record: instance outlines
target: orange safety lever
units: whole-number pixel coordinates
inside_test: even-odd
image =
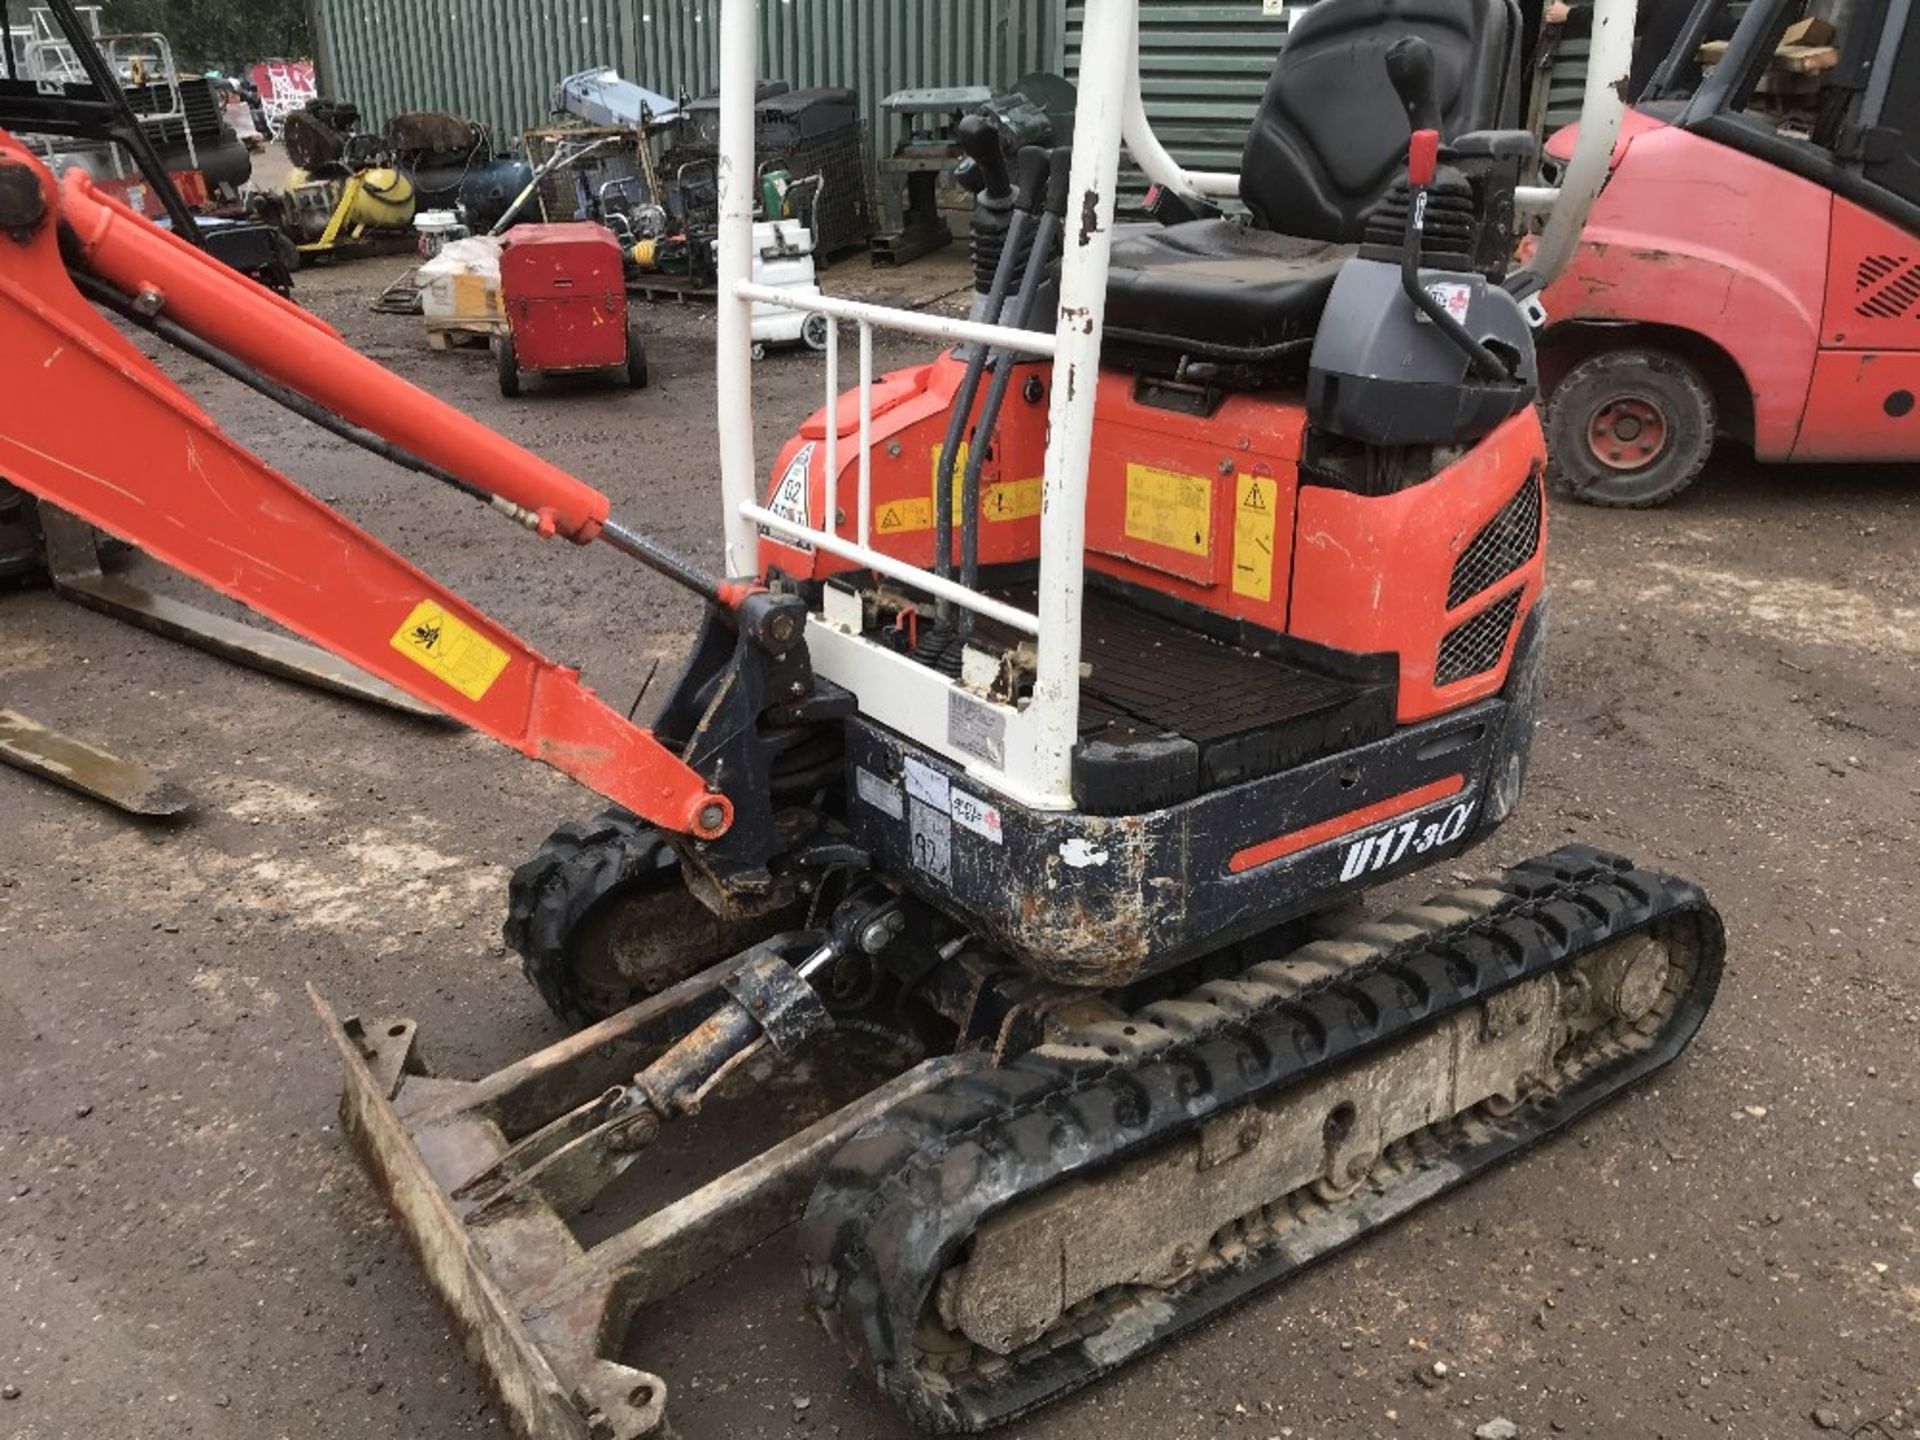
[[[714,839],[732,826],[733,806],[652,734],[607,706],[568,669],[554,663],[240,446],[82,297],[68,275],[60,234],[87,269],[262,373],[480,488],[539,515],[551,530],[584,543],[608,521],[604,495],[359,355],[331,328],[98,192],[76,171],[59,183],[9,135],[0,133],[0,475],[95,524],[476,729],[551,765],[665,830]]]

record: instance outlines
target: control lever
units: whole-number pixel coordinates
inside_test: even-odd
[[[1070,147],[1059,147],[1051,152],[1048,184],[1045,205],[1046,212],[1062,220],[1065,218],[1071,181],[1071,160],[1072,152]]]
[[[1431,189],[1442,157],[1440,126],[1442,118],[1438,101],[1433,51],[1426,41],[1416,36],[1405,36],[1391,44],[1383,56],[1388,78],[1407,115],[1411,129],[1407,168],[1409,193],[1401,262],[1402,287],[1409,300],[1467,357],[1473,369],[1485,378],[1502,384],[1515,378],[1505,363],[1472,335],[1422,281],[1420,273],[1424,233]]]
[[[1405,110],[1412,130],[1439,132],[1442,118],[1438,99],[1434,56],[1430,44],[1416,36],[1405,36],[1391,44],[1385,53],[1384,60],[1390,82]]]
[[[1016,206],[1030,215],[1038,214],[1045,201],[1050,170],[1050,153],[1037,145],[1021,148],[1016,160],[1017,171]]]
[[[952,401],[947,428],[934,475],[934,572],[943,579],[952,573],[952,493],[959,452],[988,361],[987,347],[975,347],[961,383]],[[995,274],[980,318],[986,323],[995,323],[1014,287],[1014,278],[1024,261],[1034,212],[1044,191],[1046,152],[1035,150],[1042,168],[1036,173],[1022,154],[1022,191],[1014,202]],[[1014,194],[997,131],[984,117],[970,116],[963,119],[956,133],[971,158],[981,162],[981,173],[987,177],[982,199],[992,197],[997,174],[1001,200]],[[952,605],[944,599],[937,602],[935,628],[925,647],[929,664],[937,661],[952,641]],[[992,168],[985,162],[990,147]]]
[[[1026,328],[1042,281],[1059,239],[1068,199],[1071,151],[1065,148],[1049,152],[1038,147],[1023,147],[1017,158],[1019,181],[1017,208],[1023,216],[1037,211],[1039,218],[1018,293],[996,318],[998,323],[1014,328]],[[983,470],[1018,361],[1016,353],[1002,348],[992,353],[993,379],[973,432],[967,467],[963,478],[961,508],[962,522],[960,583],[972,589],[978,584],[981,482]],[[972,634],[974,613],[964,607],[957,617],[960,646]]]
[[[955,130],[955,138],[960,149],[977,168],[982,179],[982,192],[993,199],[1003,199],[1012,192],[1012,184],[999,131],[992,121],[981,115],[968,115],[961,120]]]

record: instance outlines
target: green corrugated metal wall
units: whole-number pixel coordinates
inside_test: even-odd
[[[1142,96],[1158,137],[1177,161],[1191,169],[1238,172],[1246,136],[1286,32],[1288,7],[1252,0],[1140,0]],[[1076,76],[1086,5],[1075,0],[1066,9],[1066,49],[1069,76]],[[1123,191],[1140,185],[1136,175],[1130,185],[1123,181]]]
[[[411,109],[448,109],[491,124],[502,142],[545,120],[552,89],[564,75],[610,63],[627,77],[668,95],[704,93],[716,82],[719,0],[314,0],[328,92],[357,103],[371,125]],[[879,103],[899,89],[981,83],[1002,87],[1030,70],[1059,70],[1063,62],[1062,0],[762,0],[762,74],[800,85],[840,85],[858,90],[876,149],[884,153],[895,137]]]

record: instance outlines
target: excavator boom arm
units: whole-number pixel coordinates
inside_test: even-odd
[[[0,429],[0,474],[482,732],[554,767],[666,830],[712,839],[730,828],[732,804],[652,734],[605,705],[570,669],[557,665],[238,444],[82,297],[67,270],[71,263],[258,373],[462,481],[532,528],[585,543],[600,534],[610,512],[607,497],[355,352],[332,328],[152,224],[72,172],[58,183],[30,154],[0,130],[0,386],[7,417]]]

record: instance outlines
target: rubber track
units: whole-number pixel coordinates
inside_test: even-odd
[[[569,946],[578,924],[598,902],[618,887],[640,878],[661,875],[677,883],[677,856],[658,832],[617,807],[588,820],[563,824],[514,872],[510,880],[508,914],[502,929],[506,944],[522,957],[523,971],[553,1013],[572,1030],[582,1029],[596,1018],[583,1011],[572,983]]]
[[[1468,891],[1334,936],[1372,946],[1375,954],[1315,985],[1288,991],[1248,975],[1236,982],[1203,986],[1185,1001],[1148,1007],[1141,1024],[1182,1031],[1151,1051],[1101,1063],[1035,1052],[900,1106],[844,1146],[815,1190],[799,1236],[807,1298],[816,1315],[921,1427],[940,1432],[984,1430],[1060,1396],[1525,1147],[1666,1064],[1689,1043],[1712,1001],[1725,948],[1722,921],[1698,888],[1586,847],[1566,847],[1475,888],[1502,896],[1490,905]],[[1650,1048],[1600,1063],[1559,1092],[1487,1127],[1487,1136],[1412,1187],[1415,1199],[1387,1204],[1311,1255],[1283,1245],[1241,1265],[1194,1276],[1154,1295],[1166,1303],[1127,1334],[1029,1347],[1000,1365],[950,1377],[922,1370],[913,1337],[935,1283],[982,1221],[1009,1205],[1190,1132],[1212,1114],[1302,1081],[1525,980],[1557,970],[1616,937],[1656,925],[1693,950],[1694,976]]]

